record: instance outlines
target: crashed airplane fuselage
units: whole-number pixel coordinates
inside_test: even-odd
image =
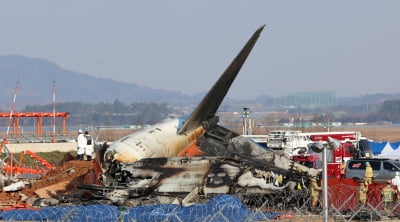
[[[164,157],[170,157],[175,156],[202,135],[208,129],[210,125],[215,125],[215,114],[244,63],[258,39],[260,34],[264,27],[263,25],[253,34],[246,44],[213,86],[202,100],[187,119],[179,126],[179,120],[171,120],[152,127],[143,131],[136,132],[112,143],[112,145],[105,151],[104,158],[103,171],[107,174],[109,164],[115,161],[122,162],[134,162],[143,158]]]
[[[107,148],[98,154],[102,169],[102,181],[108,188],[107,197],[119,202],[134,197],[159,194],[161,196],[180,193],[186,195],[195,192],[204,194],[213,193],[231,194],[243,190],[247,192],[264,194],[272,191],[281,190],[300,181],[307,181],[306,175],[316,175],[318,172],[293,162],[283,156],[264,149],[247,139],[217,124],[219,119],[215,114],[264,27],[263,25],[253,35],[192,113],[186,120],[179,119],[169,120],[129,135],[114,142]],[[205,154],[201,157],[187,157],[181,154],[189,147],[194,145]],[[274,183],[269,175],[281,175],[283,183]],[[294,173],[295,169],[302,172],[301,180]]]

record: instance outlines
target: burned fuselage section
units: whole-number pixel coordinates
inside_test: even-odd
[[[293,191],[295,186],[309,180],[310,176],[316,176],[319,171],[305,167],[271,151],[264,149],[253,142],[223,127],[209,123],[204,126],[208,131],[198,139],[197,145],[204,155],[197,157],[169,157],[147,158],[127,163],[116,161],[106,161],[102,163],[103,168],[102,181],[108,188],[105,196],[114,202],[120,203],[128,200],[133,201],[137,204],[144,204],[140,200],[148,198],[157,199],[159,203],[170,203],[179,199],[179,204],[189,204],[189,196],[197,201],[218,194],[262,195],[280,191]]]
[[[178,200],[181,202],[191,194],[196,200],[217,194],[265,194],[286,189],[293,190],[297,183],[307,180],[307,175],[294,174],[287,170],[277,168],[267,163],[261,166],[256,166],[245,161],[229,158],[205,156],[201,157],[187,157],[153,158],[143,159],[133,163],[122,163],[117,165],[113,165],[115,174],[112,177],[110,174],[108,179],[113,181],[112,186],[116,189],[108,193],[107,197],[116,202],[118,201],[150,196],[153,198],[162,197],[157,199],[159,203],[170,203],[174,200]]]
[[[306,167],[291,160],[282,155],[266,149],[248,139],[233,132],[219,125],[214,125],[212,128],[208,129],[206,133],[198,139],[198,146],[202,152],[209,156],[214,156],[232,158],[247,162],[251,165],[257,167],[263,167],[267,166],[271,171],[289,170],[296,169],[305,172],[311,176],[317,176],[321,172],[319,170]]]

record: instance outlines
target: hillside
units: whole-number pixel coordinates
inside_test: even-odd
[[[116,81],[102,78],[97,78],[89,75],[76,72],[65,69],[47,60],[14,55],[8,55],[4,56],[0,56],[0,76],[2,76],[0,83],[0,110],[9,110],[10,103],[13,99],[13,93],[15,89],[17,81],[21,81],[17,97],[16,107],[21,108],[29,104],[48,104],[52,102],[52,82],[56,81],[56,98],[57,102],[66,102],[77,101],[87,103],[111,102],[117,99],[127,104],[138,102],[152,102],[174,104],[189,103],[197,98],[177,92],[147,88],[136,84],[126,83]]]
[[[125,104],[140,103],[165,103],[173,107],[192,106],[197,103],[203,97],[204,92],[192,96],[183,94],[178,91],[174,91],[155,89],[141,86],[137,84],[121,82],[103,78],[99,78],[86,74],[80,73],[65,69],[50,61],[38,58],[29,58],[24,56],[14,55],[4,55],[0,57],[0,75],[2,79],[0,82],[0,110],[9,111],[11,102],[13,101],[13,94],[18,80],[20,84],[15,107],[21,109],[28,105],[36,105],[51,104],[53,99],[52,90],[53,81],[56,82],[56,103],[73,102],[89,103],[93,104],[102,102],[109,103],[118,100]],[[379,107],[382,102],[389,99],[396,99],[400,98],[400,94],[374,94],[355,97],[337,98],[337,106],[351,106],[360,105],[354,109],[372,110],[375,107]],[[240,101],[229,98],[225,98],[221,108],[228,104],[231,110],[241,110],[243,106],[252,106],[252,110],[256,110],[256,107],[261,105],[260,110],[264,111],[267,108],[281,107],[279,101],[283,98],[274,98],[267,95],[259,95],[256,99],[252,100]],[[140,73],[130,73],[139,77]],[[366,108],[361,106],[366,104]]]

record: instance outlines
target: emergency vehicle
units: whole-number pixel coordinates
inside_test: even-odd
[[[281,134],[286,135],[285,141],[282,141],[282,148],[285,154],[292,153],[289,158],[306,166],[318,169],[322,168],[322,154],[313,152],[310,148],[310,145],[315,142],[326,143],[329,137],[337,140],[341,143],[340,147],[334,150],[327,149],[327,172],[328,176],[340,177],[340,165],[342,160],[346,161],[352,158],[368,157],[372,156],[368,141],[361,137],[361,133],[356,131],[350,131],[348,132],[311,132],[299,133],[299,132],[287,134],[283,133]],[[305,140],[307,144],[307,149],[297,149],[303,151],[296,154],[291,151],[295,150],[293,146],[304,142]],[[301,141],[293,142],[300,139]],[[304,144],[300,145],[303,148]],[[291,141],[291,145],[289,141]]]

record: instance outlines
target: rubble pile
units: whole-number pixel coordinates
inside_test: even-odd
[[[93,167],[92,161],[88,161],[70,160],[57,167],[45,175],[38,179],[25,179],[21,180],[25,183],[25,187],[18,191],[12,191],[8,192],[4,191],[0,192],[0,206],[10,206],[23,203],[30,204],[34,203],[38,199],[48,199],[50,198],[59,199],[66,195],[71,196],[80,195],[76,185],[85,183],[85,176]],[[10,177],[9,180],[3,180],[5,184],[9,183],[14,180]]]

